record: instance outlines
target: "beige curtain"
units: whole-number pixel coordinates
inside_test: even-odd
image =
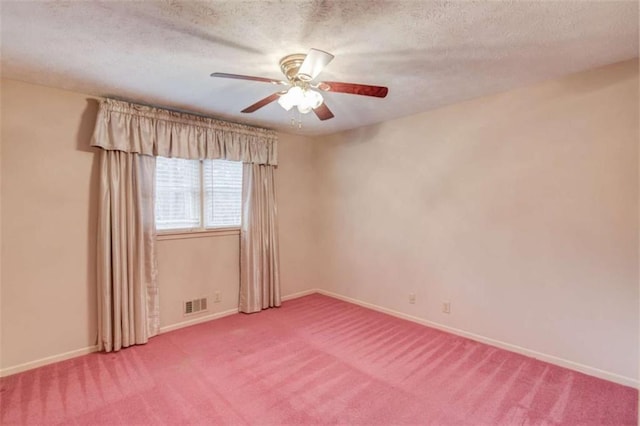
[[[252,313],[271,307],[276,307],[281,305],[279,274],[279,253],[276,200],[275,177],[275,167],[270,165],[244,164],[243,169],[243,203],[241,233],[241,250],[240,291],[239,308],[241,312]]]
[[[234,123],[230,123],[205,117],[113,100],[104,100],[101,104],[96,124],[92,145],[108,150],[116,150],[155,156],[191,159],[225,159],[247,163],[277,165],[277,137],[274,131]]]
[[[155,158],[128,152],[102,150],[100,165],[100,194],[99,202],[97,266],[98,306],[98,350],[116,351],[134,344],[145,344],[149,337],[156,335],[159,330],[158,290],[156,276],[154,202]]]
[[[244,162],[243,213],[241,239],[241,277],[240,311],[254,312],[270,306],[280,306],[280,301],[274,171],[277,161],[277,137],[275,131],[216,120],[211,118],[107,99],[101,102],[91,145],[102,148],[99,218],[98,253],[99,350],[114,351],[133,344],[144,343],[159,330],[158,289],[156,274],[154,204],[155,156],[194,159],[226,159]]]

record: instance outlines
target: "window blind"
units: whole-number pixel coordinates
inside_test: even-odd
[[[204,174],[205,202],[205,227],[209,228],[224,227],[235,227],[240,226],[241,218],[242,176],[242,162],[222,160],[204,160],[203,170]]]
[[[155,204],[156,226],[157,230],[200,228],[200,167],[199,160],[194,160],[156,157],[156,197]]]

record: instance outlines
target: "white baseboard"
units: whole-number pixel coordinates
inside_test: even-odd
[[[508,343],[434,322],[393,310],[321,289],[317,289],[318,293],[348,302],[397,317],[450,333],[493,346],[524,355],[562,367],[616,383],[640,389],[640,381],[635,379],[582,364]]]
[[[316,293],[319,293],[319,290],[315,289],[311,289],[309,290],[302,291],[300,292],[294,293],[284,296],[282,296],[281,300],[284,301],[294,299]]]
[[[98,347],[95,345],[47,357],[6,368],[0,370],[0,377],[4,377],[40,367],[46,365],[70,359],[91,353],[96,352]]]
[[[234,314],[239,312],[237,308],[203,316],[182,322],[163,327],[160,328],[160,334],[201,323],[217,319]],[[313,289],[282,296],[281,301],[286,301],[319,292],[315,289]]]
[[[4,377],[47,365],[92,353],[97,351],[97,345],[94,345],[60,354],[54,355],[17,365],[8,367],[0,370],[0,377]],[[238,309],[236,308],[202,316],[178,323],[166,326],[160,328],[159,332],[162,334],[182,328],[213,320],[238,313]],[[287,295],[282,297],[283,301],[294,299],[318,292],[317,290],[313,289]]]
[[[213,320],[217,319],[238,313],[238,308],[228,310],[206,315],[202,316],[178,323],[166,326],[160,328],[160,334],[166,333],[172,331],[182,328]]]
[[[217,319],[234,314],[239,312],[237,308],[203,316],[182,322],[163,327],[160,328],[160,334],[201,323]],[[286,301],[319,292],[315,289],[313,289],[282,296],[281,301]]]
[[[447,332],[534,358],[556,365],[606,380],[640,389],[640,381],[635,379],[582,364],[508,343],[427,320],[356,299],[321,289],[312,289],[281,297],[283,301],[294,299],[316,293],[321,294],[361,306],[420,324]],[[4,377],[46,365],[88,354],[97,351],[97,345],[95,345],[47,357],[2,369],[0,369],[0,377]],[[160,334],[165,333],[182,328],[235,314],[239,311],[236,308],[208,315],[160,328]]]

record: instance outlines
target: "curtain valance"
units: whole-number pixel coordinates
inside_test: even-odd
[[[120,101],[106,99],[101,102],[91,145],[100,147],[106,150],[114,150],[153,156],[193,159],[224,159],[254,164],[277,165],[277,137],[275,131],[217,120],[206,117],[172,111]]]

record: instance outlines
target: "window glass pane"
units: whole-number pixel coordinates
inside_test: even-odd
[[[200,228],[200,167],[199,160],[173,159],[156,157],[156,194],[155,203],[156,229],[161,230]]]
[[[218,227],[235,227],[240,226],[241,216],[242,178],[242,162],[219,160],[204,160],[205,216],[205,227],[209,228]]]

